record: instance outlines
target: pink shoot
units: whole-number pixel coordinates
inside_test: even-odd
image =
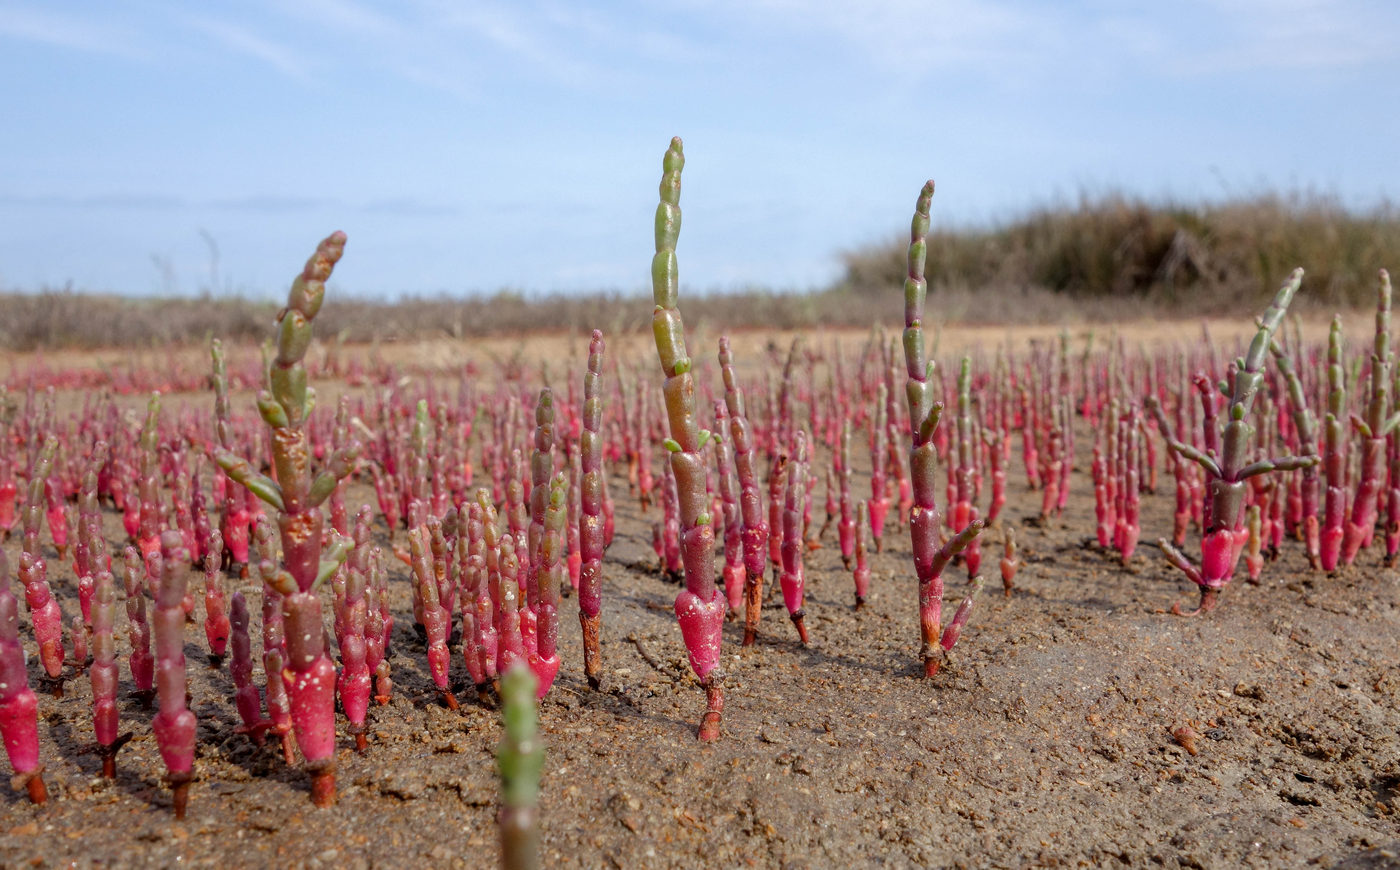
[[[585,675],[593,689],[599,688],[601,677],[601,659],[599,646],[602,567],[605,542],[602,521],[604,494],[601,375],[605,347],[601,331],[593,330],[589,346],[588,367],[584,379],[583,424],[580,445],[582,479],[580,489],[579,541],[581,561],[579,587],[579,616],[583,639]]]
[[[32,803],[43,804],[47,799],[47,790],[42,777],[43,764],[40,760],[37,727],[37,698],[29,687],[24,652],[18,633],[18,604],[10,588],[10,572],[4,552],[0,550],[0,732],[14,775],[10,783],[16,790],[25,789]]]
[[[183,649],[185,616],[182,604],[187,584],[189,556],[177,531],[167,531],[159,536],[160,547],[161,577],[157,591],[153,618],[156,656],[159,711],[151,724],[167,771],[166,782],[172,788],[174,813],[177,820],[185,818],[189,785],[192,780],[196,730],[195,715],[186,707],[187,679]]]
[[[678,307],[678,270],[675,249],[681,222],[679,203],[681,173],[684,163],[681,140],[674,137],[663,161],[663,175],[655,221],[655,254],[651,265],[654,301],[653,332],[664,380],[663,392],[671,436],[666,443],[678,493],[685,589],[677,596],[674,608],[692,667],[707,693],[707,709],[697,736],[704,742],[719,737],[723,702],[722,673],[719,667],[725,602],[714,581],[714,531],[712,519],[707,512],[707,467],[701,450],[709,433],[701,434],[696,419],[695,386],[691,360],[685,353],[683,325]]]

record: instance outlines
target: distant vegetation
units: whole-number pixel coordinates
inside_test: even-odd
[[[1045,291],[1077,300],[1145,301],[1170,308],[1187,304],[1192,312],[1249,310],[1271,297],[1281,281],[1298,265],[1308,271],[1298,301],[1330,308],[1374,305],[1374,275],[1379,268],[1400,268],[1400,213],[1389,203],[1363,213],[1347,209],[1333,198],[1309,195],[1286,197],[1274,195],[1195,206],[1114,196],[1083,198],[1073,207],[1042,208],[1001,225],[977,229],[934,230],[929,239],[929,276],[931,285],[957,289]],[[844,287],[865,296],[901,283],[908,240],[900,236],[885,244],[847,254]]]
[[[1324,196],[1267,196],[1196,206],[1111,195],[1083,198],[1074,206],[1044,207],[996,226],[934,230],[929,237],[930,315],[945,321],[982,324],[1099,322],[1131,317],[1238,313],[1255,309],[1296,265],[1308,270],[1296,308],[1331,309],[1373,306],[1374,275],[1378,268],[1400,269],[1400,211],[1388,204],[1360,213]],[[261,341],[277,309],[273,304],[226,297],[153,300],[48,290],[36,293],[0,293],[0,346],[10,349],[146,346],[201,342],[211,333],[232,340]],[[505,290],[491,297],[407,299],[388,304],[341,297],[322,314],[324,335],[355,341],[477,336],[547,330],[584,332],[598,326],[613,333],[649,328],[650,298],[613,293],[527,296]],[[687,319],[697,324],[755,328],[866,327],[876,320],[898,323],[908,238],[898,232],[885,243],[846,253],[843,278],[825,291],[798,294],[760,290],[707,294],[687,291]]]

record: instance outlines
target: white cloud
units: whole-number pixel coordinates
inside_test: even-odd
[[[306,55],[302,52],[266,38],[241,25],[226,21],[201,17],[193,17],[188,20],[191,26],[220,42],[227,48],[261,62],[286,76],[306,82],[311,80]]]
[[[1339,69],[1392,59],[1400,31],[1400,5],[1366,0],[1184,0],[1178,3],[1142,2],[1047,4],[1010,0],[744,0],[670,0],[669,5],[697,15],[719,14],[780,36],[815,32],[851,45],[876,70],[905,73],[907,85],[941,69],[983,73],[993,81],[1051,74],[1062,68],[1088,67],[1098,72],[1147,65],[1174,75],[1200,75],[1254,69]]]
[[[148,54],[138,33],[130,28],[85,17],[17,6],[0,7],[0,36],[14,39],[85,52],[114,55],[139,60]]]
[[[1248,69],[1309,70],[1342,69],[1393,59],[1395,42],[1400,36],[1400,13],[1393,4],[1318,0],[1205,0],[1197,23],[1209,31],[1234,37],[1228,45],[1210,46],[1188,56],[1198,71],[1211,72]]]

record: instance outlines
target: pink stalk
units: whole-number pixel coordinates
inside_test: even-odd
[[[535,411],[535,427],[533,448],[530,459],[530,481],[528,541],[529,562],[526,566],[526,599],[529,610],[535,616],[536,626],[532,643],[527,648],[527,652],[533,652],[538,643],[541,593],[539,587],[539,576],[543,566],[543,549],[545,529],[545,517],[551,498],[551,478],[554,472],[553,452],[555,439],[554,404],[552,391],[547,387],[540,391]],[[547,691],[552,678],[546,683],[542,674],[537,671],[543,691]],[[554,600],[558,600],[559,588],[553,590]]]
[[[1378,298],[1374,347],[1371,357],[1370,384],[1370,397],[1365,418],[1352,414],[1352,426],[1362,439],[1362,454],[1359,479],[1352,505],[1351,517],[1346,525],[1341,555],[1343,564],[1352,565],[1360,548],[1369,544],[1378,514],[1379,495],[1386,479],[1386,438],[1400,423],[1400,412],[1389,416],[1389,381],[1394,356],[1389,349],[1389,331],[1391,296],[1391,285],[1388,273],[1383,268],[1378,275]]]
[[[848,570],[852,570],[855,551],[856,533],[856,522],[852,506],[850,452],[851,423],[849,419],[844,419],[842,425],[838,451],[836,455],[840,494],[839,501],[838,539],[844,567]]]
[[[61,697],[63,692],[62,686],[63,668],[65,658],[62,641],[62,615],[59,605],[52,595],[47,579],[45,561],[26,552],[21,552],[19,578],[25,589],[25,600],[30,613],[35,640],[39,648],[39,656],[49,680],[53,683],[55,697]]]
[[[386,654],[392,633],[393,618],[390,610],[386,571],[384,567],[384,552],[376,546],[371,552],[370,571],[370,581],[367,590],[366,653],[366,666],[374,676],[374,699],[377,704],[386,705],[392,696],[391,666]]]
[[[680,499],[674,474],[668,464],[663,470],[661,483],[663,515],[660,525],[660,552],[663,577],[669,582],[680,582],[684,571],[681,547]]]
[[[499,577],[497,627],[498,638],[497,673],[505,673],[517,662],[528,666],[528,659],[521,630],[521,617],[519,609],[519,588],[518,581],[519,565],[514,537],[508,533],[499,538]]]
[[[80,674],[87,666],[89,660],[88,643],[88,628],[85,624],[81,615],[74,615],[69,623],[69,629],[73,652],[69,660],[76,672]]]
[[[969,546],[983,528],[981,520],[973,519],[941,547],[938,538],[940,515],[935,501],[937,453],[933,438],[944,405],[935,401],[929,380],[930,368],[924,353],[923,314],[926,291],[924,275],[930,205],[935,186],[931,180],[922,188],[912,221],[905,292],[905,328],[903,336],[907,378],[906,388],[911,432],[910,466],[914,503],[909,521],[915,566],[919,584],[919,607],[924,675],[934,677],[968,617],[976,587],[961,606],[940,641],[941,610],[943,595],[942,571],[951,559]]]
[[[761,616],[762,592],[766,563],[764,543],[768,536],[754,460],[755,444],[745,408],[743,391],[737,384],[728,337],[720,336],[718,357],[725,389],[725,401],[729,419],[729,435],[732,443],[735,469],[740,488],[739,498],[743,527],[745,631],[743,645],[748,646],[754,642]]]
[[[1118,477],[1122,495],[1122,508],[1118,515],[1115,539],[1123,564],[1128,564],[1134,552],[1140,535],[1139,514],[1139,466],[1137,460],[1140,425],[1140,412],[1135,403],[1119,421],[1120,468]]]
[[[1170,453],[1175,484],[1176,507],[1174,513],[1173,536],[1173,544],[1178,547],[1184,546],[1188,528],[1193,517],[1192,498],[1194,491],[1193,480],[1195,473],[1195,467],[1189,464],[1186,459],[1174,452]],[[1178,403],[1184,403],[1189,401],[1184,394],[1178,397]]]
[[[1345,374],[1342,363],[1341,327],[1340,316],[1335,316],[1329,334],[1328,365],[1328,408],[1324,424],[1324,472],[1327,480],[1318,562],[1324,571],[1334,571],[1340,561],[1344,532],[1344,518],[1347,510],[1346,495],[1347,447],[1343,421],[1346,404]]]
[[[537,678],[538,698],[542,699],[552,686],[560,666],[557,650],[559,601],[565,578],[565,567],[563,558],[564,530],[566,521],[567,476],[561,471],[543,485],[548,497],[545,518],[545,532],[541,549],[540,582],[537,619],[537,650],[531,653],[529,663]]]
[[[148,708],[154,697],[154,670],[155,662],[150,650],[151,634],[147,619],[146,594],[144,579],[144,565],[139,553],[135,547],[128,546],[124,551],[123,578],[125,597],[125,608],[128,620],[130,645],[129,666],[136,689],[134,694],[143,708]]]
[[[989,526],[996,523],[1005,504],[1007,475],[1006,468],[1007,455],[1003,447],[1007,442],[1005,436],[997,429],[983,432],[983,438],[986,448],[991,477],[991,497],[986,519]]]
[[[14,476],[14,463],[8,455],[0,458],[0,538],[8,540],[16,521],[16,514],[18,489]],[[0,437],[8,441],[9,432],[0,432]]]
[[[159,393],[153,393],[149,400],[146,420],[140,436],[141,461],[137,484],[140,503],[137,543],[144,559],[160,549],[160,471],[158,429],[161,403]]]
[[[701,451],[704,441],[696,421],[695,386],[691,360],[685,353],[683,324],[678,307],[678,270],[675,248],[681,221],[679,202],[681,174],[684,163],[681,140],[674,137],[663,161],[663,174],[655,223],[655,254],[651,265],[654,301],[653,332],[664,380],[663,391],[671,436],[666,443],[679,494],[685,589],[677,595],[674,608],[692,667],[707,693],[707,709],[697,735],[705,742],[719,737],[723,703],[722,672],[719,668],[725,602],[714,581],[714,527],[707,511],[707,468]]]
[[[249,615],[246,601],[241,591],[235,591],[231,600],[231,650],[230,673],[235,690],[234,702],[243,724],[236,729],[236,733],[249,734],[257,745],[261,746],[264,741],[264,732],[272,725],[271,721],[263,718],[259,693],[252,680],[253,668],[249,630]]]
[[[172,788],[175,817],[178,821],[185,816],[194,757],[196,724],[195,716],[186,706],[187,680],[183,650],[185,617],[183,603],[187,584],[189,556],[177,531],[165,531],[160,537],[161,578],[157,591],[153,618],[157,673],[158,712],[152,723],[161,756],[167,768],[166,782]]]
[[[724,587],[729,613],[736,614],[742,605],[745,579],[742,545],[742,522],[736,481],[733,471],[732,445],[729,437],[723,434],[727,429],[727,411],[724,401],[718,400],[714,402],[715,432],[722,433],[716,437],[716,460],[722,506],[724,533],[724,553],[725,563],[723,571]]]
[[[60,561],[66,558],[68,535],[68,522],[62,495],[52,479],[45,479],[44,484],[44,493],[47,506],[46,515],[52,540]]]
[[[651,439],[648,434],[651,418],[650,400],[651,394],[648,388],[639,384],[637,392],[637,411],[634,417],[634,439],[637,455],[639,501],[644,515],[651,502],[655,481],[651,466]]]
[[[825,520],[821,528],[809,543],[809,549],[814,549],[820,547],[820,541],[825,538],[830,528],[836,521],[839,511],[839,505],[836,486],[836,469],[831,465],[824,466]],[[837,461],[833,455],[833,463]]]
[[[216,494],[222,490],[223,498],[220,508],[220,529],[224,550],[221,554],[221,567],[238,576],[244,576],[249,559],[249,517],[245,500],[251,495],[242,487],[228,486],[221,469],[217,471],[224,485],[216,488]],[[215,338],[211,343],[211,357],[215,394],[216,441],[222,449],[232,449],[232,438],[226,366],[221,342]]]
[[[943,630],[939,644],[945,656],[953,650],[970,618],[975,601],[983,586],[983,579],[979,576],[973,580],[972,588],[959,605],[949,623]]]
[[[889,348],[889,379],[886,393],[887,411],[887,442],[889,453],[888,469],[892,472],[894,489],[898,497],[896,516],[896,527],[902,529],[909,518],[914,503],[910,469],[906,467],[907,456],[899,447],[899,433],[902,417],[898,400],[898,389],[899,371],[897,342],[892,339]],[[938,390],[940,395],[944,392],[940,386]]]
[[[204,570],[205,580],[204,602],[205,612],[205,633],[208,646],[208,659],[211,667],[220,667],[227,651],[230,628],[230,623],[226,610],[222,576],[220,570],[222,551],[222,537],[217,530],[212,530],[209,539],[211,546],[205,558]]]
[[[1400,435],[1393,430],[1388,439],[1388,472],[1385,531],[1386,566],[1393,566],[1400,551]]]
[[[769,484],[768,557],[772,570],[774,582],[777,582],[781,571],[781,548],[783,537],[782,527],[786,485],[786,475],[789,469],[789,458],[785,442],[771,461],[769,471]]]
[[[409,541],[412,557],[412,566],[422,607],[421,621],[426,633],[427,655],[430,672],[440,697],[448,709],[458,709],[458,703],[451,689],[449,676],[450,656],[447,645],[447,640],[450,627],[450,617],[441,603],[439,589],[429,564],[424,538],[427,534],[423,528],[409,529]]]
[[[1009,525],[1003,527],[1003,537],[1004,547],[1003,556],[1000,562],[1000,569],[1004,587],[1004,597],[1010,597],[1014,586],[1014,579],[1020,565],[1020,561],[1017,557],[1016,545],[1013,527]]]
[[[1036,439],[1036,422],[1030,395],[1025,386],[1020,386],[1018,390],[1022,436],[1023,462],[1026,474],[1028,489],[1035,490],[1040,484],[1039,461]]]
[[[284,761],[289,765],[296,763],[295,743],[292,733],[291,705],[282,676],[286,663],[285,623],[282,605],[282,595],[274,588],[264,586],[262,598],[262,638],[266,704],[270,725],[268,729],[276,736],[282,749]],[[264,537],[271,543],[271,529],[265,522],[258,525],[257,535]]]
[[[1040,480],[1043,485],[1040,517],[1043,523],[1057,514],[1058,509],[1063,462],[1062,454],[1063,434],[1061,429],[1052,419],[1047,421],[1047,428],[1045,436],[1045,449],[1040,469]]]
[[[338,638],[342,667],[336,687],[340,705],[349,722],[348,731],[355,738],[356,752],[363,752],[367,745],[365,724],[371,691],[371,672],[368,665],[366,631],[368,617],[366,591],[369,582],[371,509],[366,505],[357,513],[353,529],[354,546],[341,573],[345,576],[342,634]]]
[[[865,501],[857,503],[856,511],[857,519],[854,550],[854,561],[853,578],[855,590],[855,607],[858,611],[863,608],[868,595],[871,574],[868,559],[868,551],[870,536],[869,514]]]
[[[477,492],[477,504],[482,516],[482,539],[478,553],[482,560],[485,572],[477,592],[476,605],[476,616],[478,628],[478,644],[481,656],[484,679],[488,682],[495,682],[499,676],[499,631],[501,615],[499,610],[502,596],[502,585],[500,573],[500,543],[498,535],[498,517],[487,490],[483,489]],[[583,596],[581,592],[580,603],[582,607]]]
[[[478,604],[486,578],[484,547],[483,513],[479,505],[463,503],[466,519],[457,538],[457,555],[461,580],[458,592],[462,617],[461,630],[461,644],[465,665],[480,697],[484,700],[488,683],[483,621],[491,620],[489,601],[484,613],[478,610]]]
[[[568,458],[569,474],[569,489],[566,521],[566,563],[569,586],[564,589],[565,596],[578,590],[581,582],[582,560],[580,531],[582,508],[582,478],[581,459],[576,451]],[[574,426],[580,425],[580,421],[575,417]]]
[[[62,613],[47,580],[47,566],[41,555],[39,535],[42,526],[46,502],[45,495],[53,469],[58,446],[57,437],[50,435],[38,452],[33,463],[28,486],[28,499],[23,511],[24,536],[19,569],[19,579],[25,588],[25,598],[41,660],[56,697],[62,697],[64,653],[62,641]]]
[[[871,496],[867,503],[872,539],[877,553],[882,551],[883,532],[889,505],[885,473],[886,433],[886,387],[882,382],[878,387],[871,433]]]
[[[1317,462],[1317,456],[1262,459],[1246,463],[1251,429],[1247,420],[1255,396],[1263,383],[1262,364],[1272,337],[1302,279],[1302,269],[1291,274],[1259,320],[1259,329],[1245,358],[1236,362],[1231,375],[1231,400],[1222,445],[1214,429],[1213,403],[1206,402],[1205,437],[1206,453],[1180,441],[1171,441],[1172,449],[1206,469],[1209,499],[1202,545],[1202,560],[1199,569],[1163,538],[1158,544],[1171,562],[1201,588],[1201,602],[1196,610],[1183,614],[1178,604],[1172,608],[1175,614],[1192,615],[1214,609],[1220,591],[1231,577],[1238,552],[1236,548],[1236,529],[1241,525],[1247,481],[1250,477],[1277,469],[1301,468]]]
[[[117,702],[118,669],[116,661],[114,624],[115,620],[116,598],[113,576],[102,558],[103,566],[96,569],[94,597],[91,610],[93,662],[89,670],[93,699],[94,731],[102,762],[102,775],[109,779],[115,777],[115,759],[117,751],[131,738],[131,734],[119,735],[119,714]]]
[[[337,534],[348,537],[351,533],[345,501],[345,491],[348,479],[342,478],[336,485],[327,501],[332,527]],[[338,402],[331,444],[332,450],[341,450],[347,448],[350,440],[349,429],[349,397],[343,394]]]
[[[40,760],[37,727],[37,698],[29,686],[24,652],[18,633],[18,605],[10,587],[10,572],[4,552],[0,550],[0,734],[14,773],[10,783],[15,790],[25,789],[32,803],[43,804],[47,799],[47,790],[42,777],[43,764]]]
[[[601,331],[594,329],[590,341],[587,371],[584,378],[583,426],[580,443],[581,471],[579,538],[581,562],[579,589],[579,616],[583,640],[585,673],[592,689],[599,689],[601,677],[601,660],[599,647],[602,565],[605,544],[602,523],[604,495],[601,376],[605,347]]]
[[[511,451],[510,474],[506,490],[506,516],[515,550],[517,571],[518,595],[518,611],[522,649],[528,651],[536,647],[536,614],[529,606],[528,591],[528,571],[530,560],[528,544],[529,514],[521,471],[524,457],[518,447]]]
[[[1262,547],[1263,542],[1261,513],[1260,506],[1256,504],[1248,507],[1246,514],[1246,527],[1248,535],[1244,555],[1249,581],[1257,584],[1260,578],[1264,561]]]
[[[1100,547],[1106,549],[1112,545],[1116,526],[1116,510],[1112,490],[1112,477],[1110,471],[1111,442],[1105,436],[1104,432],[1113,427],[1111,414],[1105,423],[1104,428],[1096,430],[1092,451],[1091,475],[1094,483],[1096,530],[1097,542]]]
[[[324,239],[291,286],[286,307],[279,313],[275,353],[267,364],[268,389],[258,393],[258,409],[271,434],[272,462],[276,480],[258,473],[249,462],[221,446],[214,457],[227,474],[276,510],[283,554],[281,569],[269,558],[258,566],[265,585],[281,594],[287,629],[285,670],[281,673],[287,690],[293,728],[312,777],[312,802],[319,807],[329,806],[335,799],[334,755],[335,739],[334,699],[335,669],[325,651],[320,602],[314,587],[332,574],[346,555],[342,538],[331,548],[335,557],[322,562],[322,505],[358,460],[360,446],[358,440],[332,453],[323,470],[313,476],[306,423],[311,407],[304,358],[312,338],[312,324],[323,303],[325,283],[344,250],[345,234],[337,232]]]
[[[956,499],[952,507],[949,526],[954,534],[960,532],[978,518],[973,481],[975,470],[974,450],[977,442],[972,433],[972,413],[970,387],[971,382],[970,359],[963,356],[959,371],[956,427],[958,448],[954,468]],[[974,536],[963,554],[967,566],[969,581],[978,576],[980,567],[980,541]]]
[[[810,642],[805,624],[804,593],[805,581],[802,503],[805,497],[807,466],[806,432],[799,430],[794,433],[794,458],[788,468],[788,481],[782,521],[782,562],[781,585],[785,606],[804,646]]]

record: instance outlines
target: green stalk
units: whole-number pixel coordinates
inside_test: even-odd
[[[523,661],[517,661],[500,680],[504,732],[496,754],[501,781],[501,804],[498,819],[501,834],[502,867],[508,870],[533,870],[540,867],[538,797],[545,752],[538,738],[537,683],[535,675]]]

